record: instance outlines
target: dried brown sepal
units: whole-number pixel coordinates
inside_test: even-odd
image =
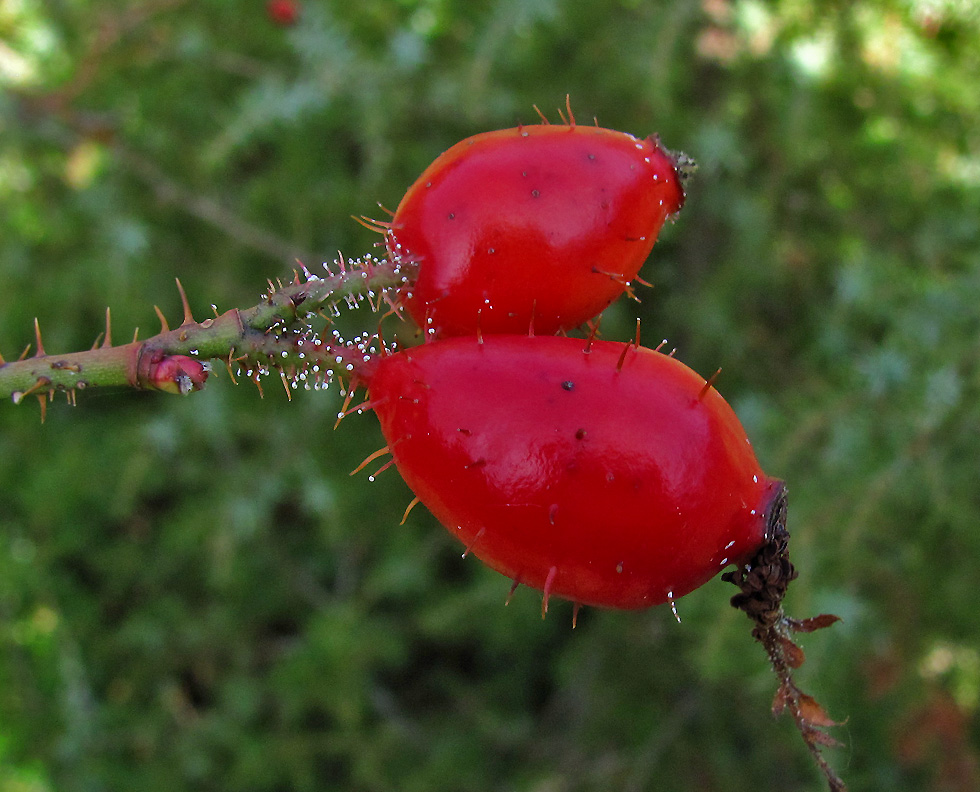
[[[806,728],[804,734],[804,739],[810,742],[826,747],[839,748],[844,744],[826,732],[816,728]],[[840,779],[835,777],[836,784],[828,778],[831,783],[830,788],[835,792],[846,792],[846,787]]]
[[[802,666],[805,661],[805,655],[802,649],[794,642],[785,636],[779,636],[779,640],[784,657],[787,665],[794,669]]]
[[[786,527],[786,489],[780,486],[767,509],[767,541],[752,560],[740,568],[722,575],[722,579],[735,585],[742,590],[731,599],[732,606],[745,612],[754,623],[752,634],[765,648],[779,682],[772,706],[773,714],[777,716],[789,711],[812,757],[825,778],[831,792],[846,792],[846,786],[821,754],[821,747],[838,747],[841,743],[821,729],[840,725],[830,717],[819,703],[796,685],[791,672],[803,664],[805,656],[802,650],[789,636],[796,632],[810,632],[827,627],[840,620],[836,616],[825,614],[802,620],[791,619],[785,615],[782,604],[788,585],[798,574],[789,557],[789,533]]]
[[[797,704],[802,718],[809,724],[820,727],[831,727],[841,725],[830,717],[819,703],[812,697],[803,693],[799,693]]]
[[[820,629],[826,628],[841,620],[838,616],[830,614],[822,614],[817,616],[801,620],[786,618],[787,626],[794,632],[810,633]]]

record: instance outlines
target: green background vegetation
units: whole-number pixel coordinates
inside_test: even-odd
[[[553,118],[568,92],[579,120],[661,138],[701,163],[684,212],[663,233],[643,274],[656,287],[608,312],[603,333],[624,340],[642,315],[645,341],[667,337],[683,360],[705,374],[723,366],[718,386],[741,415],[766,469],[788,481],[795,561],[802,572],[787,601],[791,614],[839,613],[844,623],[806,637],[801,684],[847,725],[836,731],[846,747],[827,753],[854,791],[980,789],[980,619],[977,614],[980,529],[980,11],[968,0],[894,0],[864,3],[740,0],[370,0],[303,4],[295,27],[273,25],[260,0],[133,0],[118,2],[3,0],[0,10],[0,348],[9,360],[29,344],[36,315],[49,352],[88,348],[111,305],[116,339],[157,330],[152,305],[178,318],[177,276],[198,315],[254,304],[269,278],[289,276],[296,256],[308,264],[371,251],[378,238],[349,217],[381,214],[438,153],[469,134],[535,120],[534,103]],[[726,604],[733,587],[717,579],[679,602],[682,625],[664,607],[637,614],[586,610],[573,632],[570,604],[557,602],[542,622],[537,593],[524,589],[504,608],[509,582],[467,558],[422,508],[397,525],[411,495],[392,469],[374,483],[347,474],[382,441],[371,416],[350,417],[334,432],[339,393],[299,392],[290,404],[272,379],[264,397],[220,374],[204,392],[185,398],[133,393],[81,393],[75,409],[58,399],[40,426],[36,404],[0,405],[0,792],[97,790],[275,792],[286,790],[564,792],[591,790],[818,790],[824,787],[789,720],[768,715],[775,683],[745,618]],[[349,313],[344,326],[371,329],[376,317]]]

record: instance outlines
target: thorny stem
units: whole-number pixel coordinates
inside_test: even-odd
[[[786,488],[780,484],[767,511],[767,542],[750,562],[737,570],[723,574],[722,579],[735,584],[742,591],[731,599],[732,606],[745,612],[755,623],[752,633],[766,651],[779,684],[772,708],[775,716],[789,710],[802,737],[814,760],[826,779],[831,792],[846,792],[846,786],[820,752],[823,746],[840,746],[839,742],[822,730],[839,724],[829,717],[819,704],[796,685],[792,672],[803,664],[805,657],[802,650],[790,637],[794,632],[809,632],[827,627],[839,620],[836,616],[825,614],[803,620],[791,619],[785,615],[782,604],[788,585],[798,574],[789,557],[789,533],[786,527]]]
[[[386,303],[394,305],[390,292],[409,282],[409,267],[368,257],[354,262],[338,261],[339,272],[316,278],[305,269],[288,284],[272,285],[257,305],[246,309],[234,309],[199,322],[194,320],[178,280],[185,314],[179,327],[171,330],[159,310],[162,332],[145,340],[112,347],[108,311],[105,341],[89,350],[62,354],[48,354],[43,347],[40,330],[36,328],[35,355],[7,362],[0,355],[0,398],[10,398],[17,405],[29,395],[37,395],[43,410],[55,393],[64,392],[69,402],[74,403],[76,391],[96,387],[126,387],[184,393],[202,388],[209,368],[202,361],[220,360],[237,367],[258,384],[259,376],[275,369],[286,382],[313,370],[317,381],[324,383],[334,376],[338,364],[344,367],[335,374],[354,377],[365,356],[367,342],[349,343],[335,337],[330,344],[319,340],[309,322],[315,314],[325,318],[328,324],[339,312],[339,302],[354,307],[367,300],[376,311]]]

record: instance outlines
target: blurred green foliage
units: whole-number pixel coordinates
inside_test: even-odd
[[[980,624],[976,606],[980,529],[980,10],[968,0],[886,0],[865,3],[741,0],[377,0],[302,2],[296,26],[274,25],[262,1],[10,0],[0,4],[0,347],[9,360],[30,343],[36,315],[49,352],[89,347],[111,304],[116,337],[155,330],[153,304],[178,317],[174,276],[183,280],[197,315],[255,303],[268,278],[288,276],[297,256],[307,264],[370,251],[378,239],[349,218],[391,205],[432,158],[465,135],[535,120],[534,103],[554,118],[567,92],[579,119],[662,139],[702,165],[677,224],[665,230],[643,274],[656,288],[607,312],[603,333],[624,340],[642,315],[645,341],[666,337],[702,373],[724,367],[718,386],[742,416],[766,469],[790,483],[794,557],[801,571],[787,604],[795,616],[835,611],[845,622],[808,638],[801,682],[840,720],[845,748],[828,753],[854,791],[891,789],[966,792],[980,788]],[[373,483],[347,474],[382,441],[370,416],[348,417],[334,433],[339,393],[298,393],[291,402],[270,382],[264,396],[223,376],[187,400],[141,394],[81,394],[76,409],[57,401],[40,426],[36,409],[0,404],[0,792],[99,790],[350,791],[818,790],[824,787],[790,722],[768,717],[775,684],[742,616],[727,607],[731,587],[717,580],[679,602],[680,626],[666,607],[638,613],[585,611],[573,633],[567,604],[540,621],[538,595],[524,589],[504,608],[508,582],[468,558],[421,508],[398,526],[410,494],[392,470]],[[351,314],[342,321],[369,329],[377,318]]]

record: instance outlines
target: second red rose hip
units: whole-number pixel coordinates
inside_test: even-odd
[[[782,496],[782,483],[765,476],[734,412],[706,380],[669,355],[628,344],[559,337],[487,336],[483,342],[467,337],[437,341],[379,359],[368,383],[370,399],[399,472],[424,505],[477,557],[515,581],[580,603],[620,608],[643,608],[680,597],[714,577],[723,567],[746,561],[767,540],[768,508]]]

